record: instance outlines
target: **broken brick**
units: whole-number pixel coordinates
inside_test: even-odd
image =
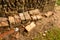
[[[20,23],[21,21],[19,16],[18,15],[14,15],[15,23]]]
[[[1,22],[0,24],[2,24],[0,26],[9,26],[8,22],[6,20],[5,22]]]
[[[30,22],[32,23],[28,25],[24,28],[29,32],[30,31],[35,27],[36,27],[36,24],[34,22]]]
[[[30,20],[31,18],[29,14],[27,13],[29,12],[24,12],[24,17],[25,15],[26,20]]]
[[[21,20],[25,20],[24,14],[23,13],[19,13],[20,18]]]
[[[10,16],[9,15],[9,19],[8,17],[10,24],[12,23],[15,24],[15,20],[14,17]]]

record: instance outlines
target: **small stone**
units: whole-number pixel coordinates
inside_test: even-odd
[[[15,28],[15,31],[18,31],[19,29],[20,28]]]
[[[46,36],[45,32],[43,35],[44,36]]]
[[[44,32],[47,33],[47,31]]]

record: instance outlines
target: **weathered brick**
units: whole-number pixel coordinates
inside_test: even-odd
[[[0,22],[5,21],[7,21],[7,18],[3,17],[0,17]]]
[[[30,31],[35,27],[36,27],[36,24],[34,22],[30,22],[32,23],[28,25],[24,28],[29,32]]]
[[[19,13],[20,18],[21,20],[25,20],[24,14],[23,13]]]
[[[15,24],[15,20],[14,17],[10,16],[9,15],[9,19],[8,17],[10,24],[13,23]]]
[[[21,21],[19,16],[18,15],[14,15],[15,23],[20,23]]]
[[[6,20],[5,22],[1,22],[1,24],[0,22],[1,26],[9,26],[8,22]]]
[[[24,12],[24,17],[25,15],[26,20],[30,20],[31,18],[29,14],[27,13],[29,12]]]

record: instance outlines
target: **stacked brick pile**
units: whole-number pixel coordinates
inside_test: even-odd
[[[29,32],[35,27],[36,27],[35,21],[42,19],[43,18],[42,14],[44,13],[39,12],[41,11],[44,12],[42,11],[47,12],[47,13],[44,14],[44,16],[49,17],[52,15],[52,11],[51,13],[52,9],[54,9],[54,6],[55,0],[0,0],[0,31],[0,38],[4,38],[5,37],[16,32],[22,32],[20,31],[25,32],[25,31]],[[3,30],[5,31],[1,31],[1,30]],[[50,11],[48,12],[46,11]],[[22,29],[24,30],[21,30]],[[12,38],[12,40],[13,40],[13,39]]]

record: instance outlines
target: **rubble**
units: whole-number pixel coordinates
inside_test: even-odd
[[[13,33],[17,32],[17,34],[15,34],[15,36],[16,38],[19,38],[20,34],[19,34],[19,30],[20,30],[20,33],[22,31],[22,34],[23,34],[25,28],[29,33],[34,27],[36,27],[35,20],[37,20],[37,21],[39,20],[42,19],[42,16],[38,14],[40,14],[40,10],[41,12],[45,11],[45,12],[49,10],[55,9],[53,7],[54,7],[54,3],[56,2],[51,0],[0,0],[0,13],[1,15],[0,15],[0,27],[2,27],[2,30],[3,32],[0,34],[0,38],[4,38],[6,36],[12,35]],[[9,28],[9,31],[7,31],[5,30],[4,32],[3,29],[5,29],[6,26],[8,26],[7,29]],[[50,14],[51,12],[48,12],[49,14],[45,14],[47,17],[50,16],[51,14]],[[21,27],[21,24],[23,26],[22,29],[21,28],[19,29],[19,27]],[[16,40],[16,39],[12,38],[10,40],[12,39],[12,40]],[[22,24],[21,22],[23,22]],[[51,1],[49,2],[49,1]],[[50,7],[48,8],[48,7]],[[7,17],[5,18],[5,17]],[[29,21],[31,21],[29,22]],[[15,25],[13,26],[13,25]],[[16,26],[16,25],[18,25]],[[3,28],[3,27],[5,27]],[[52,4],[51,3],[52,3]],[[51,5],[50,4],[51,4]],[[51,8],[52,7],[52,8]],[[13,29],[13,30],[12,29]]]

